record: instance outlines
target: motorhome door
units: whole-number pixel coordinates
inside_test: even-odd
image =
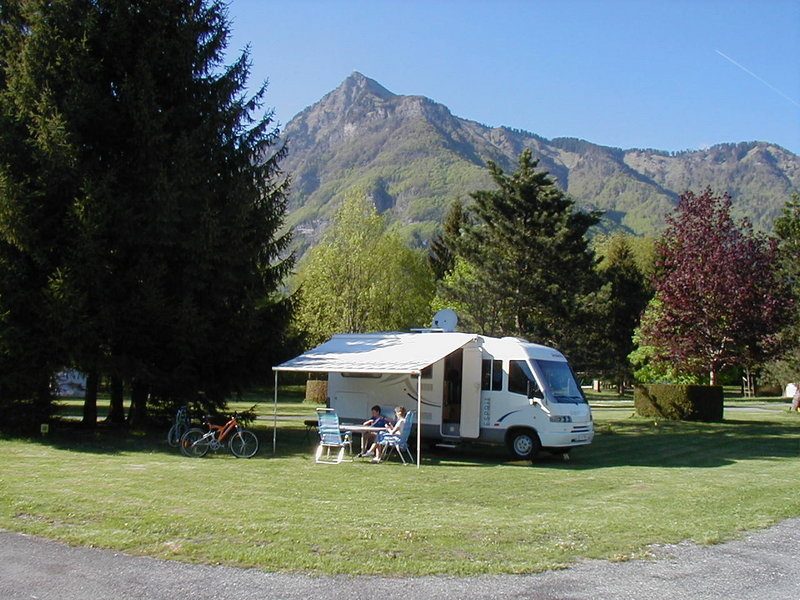
[[[443,436],[475,439],[479,436],[481,367],[481,351],[473,341],[466,346],[457,350],[446,357],[444,363],[444,380],[442,406],[442,422],[441,431]]]
[[[482,355],[481,350],[472,342],[463,349],[462,372],[461,401],[460,437],[473,439],[479,437],[480,429],[480,405],[481,383]]]

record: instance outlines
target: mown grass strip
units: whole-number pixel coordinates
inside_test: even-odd
[[[335,466],[313,464],[311,457],[315,440],[306,440],[302,420],[279,422],[277,456],[271,456],[271,422],[256,421],[263,448],[252,460],[239,460],[224,452],[194,461],[169,448],[158,433],[124,436],[103,432],[92,434],[69,432],[35,440],[0,438],[0,527],[82,544],[174,559],[255,567],[269,570],[361,574],[446,574],[521,573],[561,567],[581,558],[625,559],[647,555],[648,544],[691,540],[701,543],[717,542],[800,514],[796,480],[800,454],[800,416],[779,409],[732,412],[723,424],[661,423],[596,411],[597,437],[592,446],[575,451],[569,463],[546,455],[533,464],[507,460],[503,449],[479,447],[425,454],[422,469],[393,464],[348,463]],[[297,405],[296,412],[312,409]]]

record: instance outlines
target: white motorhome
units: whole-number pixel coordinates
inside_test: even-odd
[[[359,422],[368,417],[372,405],[379,404],[388,415],[397,404],[420,412],[419,419],[421,439],[443,443],[476,442],[506,444],[513,457],[530,459],[539,449],[564,454],[574,447],[591,444],[594,433],[591,410],[565,357],[555,349],[514,338],[496,338],[474,334],[425,330],[409,333],[344,334],[335,336],[324,344],[278,367],[276,371],[328,372],[328,402],[343,421]]]

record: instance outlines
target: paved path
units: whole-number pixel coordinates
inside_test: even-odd
[[[468,600],[506,598],[538,600],[596,600],[600,599],[697,600],[732,598],[739,600],[800,599],[800,519],[792,519],[738,541],[707,547],[685,544],[653,547],[654,560],[613,563],[605,561],[584,561],[570,569],[525,576],[498,576],[470,578],[426,577],[401,580],[375,577],[314,577],[266,573],[258,571],[190,564],[126,555],[106,550],[73,547],[33,537],[0,530],[0,598],[4,600],[100,600],[111,599],[160,600],[164,599],[243,600],[259,599],[394,600]]]

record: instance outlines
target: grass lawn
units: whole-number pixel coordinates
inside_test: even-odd
[[[785,404],[726,404],[725,423],[709,424],[656,422],[632,417],[632,404],[603,403],[594,410],[597,434],[593,445],[574,451],[569,462],[545,455],[533,463],[508,460],[503,449],[478,447],[424,454],[421,470],[395,462],[378,466],[363,462],[316,466],[311,458],[316,439],[306,439],[302,421],[314,412],[294,394],[279,402],[279,421],[277,454],[272,456],[272,403],[259,404],[260,419],[253,424],[263,445],[254,459],[242,460],[223,452],[201,459],[187,459],[164,442],[162,434],[120,435],[113,432],[55,431],[41,439],[0,438],[0,527],[71,542],[172,559],[314,573],[446,574],[521,573],[563,567],[580,558],[624,559],[646,556],[648,545],[686,540],[712,544],[799,514],[800,415],[787,412]],[[257,398],[244,398],[240,408],[248,408]]]

